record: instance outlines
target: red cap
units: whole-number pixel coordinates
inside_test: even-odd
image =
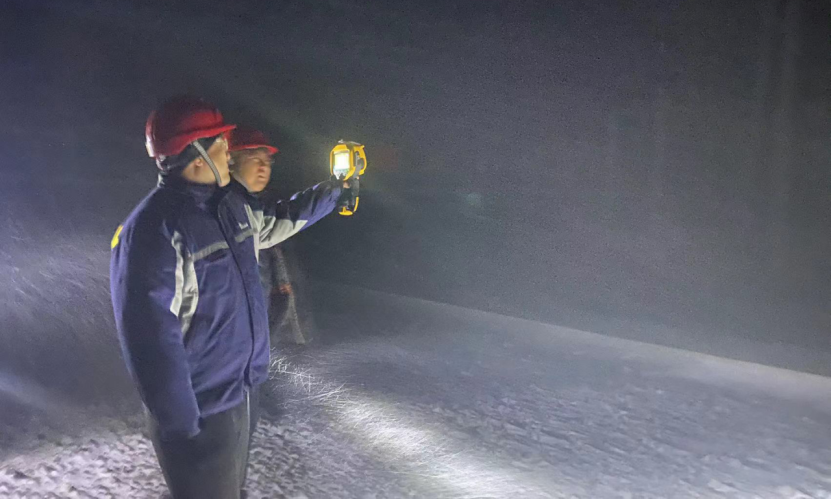
[[[268,154],[272,155],[278,152],[278,149],[270,144],[263,132],[249,127],[241,126],[229,134],[229,151],[238,151],[242,150],[264,148],[268,150]]]
[[[199,139],[216,136],[234,129],[237,125],[230,125],[225,123],[221,114],[217,108],[201,99],[184,96],[174,98],[166,102],[158,109],[152,112],[148,118],[145,131],[146,139],[146,145],[149,156],[158,159],[179,154],[192,142]]]

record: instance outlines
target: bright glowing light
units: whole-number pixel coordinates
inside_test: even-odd
[[[349,159],[349,151],[340,152],[334,153],[334,159],[333,172],[336,177],[341,178],[345,177],[348,173],[350,168]]]

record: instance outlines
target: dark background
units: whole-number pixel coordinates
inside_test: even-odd
[[[357,217],[331,217],[297,237],[296,248],[310,279],[384,291],[724,355],[744,357],[730,339],[830,351],[829,279],[831,156],[831,43],[828,2],[803,0],[587,2],[565,1],[398,2],[333,0],[321,2],[208,2],[10,1],[0,6],[0,267],[5,278],[0,294],[4,347],[0,352],[2,370],[25,369],[43,377],[73,367],[60,383],[89,386],[90,394],[109,383],[124,384],[113,330],[108,290],[109,240],[116,227],[155,182],[154,166],[144,150],[143,125],[151,109],[171,95],[188,91],[218,104],[229,121],[262,127],[280,149],[272,187],[286,194],[328,176],[328,151],[340,137],[365,142],[370,164]],[[88,351],[100,352],[94,361],[78,357]],[[797,368],[822,371],[810,362]]]

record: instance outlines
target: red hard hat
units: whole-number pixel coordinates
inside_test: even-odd
[[[264,148],[268,150],[268,154],[272,155],[278,152],[278,149],[270,144],[263,132],[249,127],[241,126],[229,134],[229,151],[238,151],[242,150]]]
[[[185,96],[174,98],[166,102],[158,109],[152,112],[148,118],[145,131],[147,151],[150,157],[158,159],[179,154],[191,143],[196,140],[216,136],[234,129],[237,125],[230,125],[225,123],[221,114],[217,108],[201,99]]]

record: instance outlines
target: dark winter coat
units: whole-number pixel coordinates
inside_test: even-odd
[[[295,195],[289,202],[274,202],[264,207],[235,181],[225,188],[188,183],[177,177],[165,178],[134,210],[112,240],[111,291],[117,329],[127,367],[137,384],[142,399],[166,436],[193,436],[198,434],[200,418],[224,411],[242,402],[246,390],[266,380],[269,362],[269,335],[266,304],[258,274],[257,251],[274,245],[318,221],[334,209],[342,188],[325,182]]]

